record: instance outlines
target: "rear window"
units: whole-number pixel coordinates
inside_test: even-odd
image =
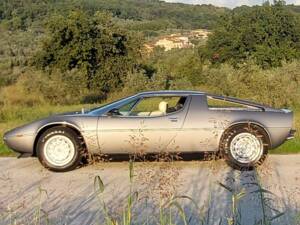
[[[256,107],[252,107],[250,106],[237,103],[231,102],[226,100],[216,99],[212,97],[208,96],[207,97],[207,103],[209,108],[212,109],[219,109],[217,108],[224,109],[257,109]]]

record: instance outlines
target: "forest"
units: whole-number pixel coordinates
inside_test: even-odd
[[[292,108],[295,114],[295,127],[300,131],[300,6],[288,5],[283,1],[266,2],[261,6],[243,6],[231,9],[206,5],[192,5],[169,3],[157,0],[95,0],[91,1],[77,0],[51,0],[47,1],[29,0],[25,1],[11,0],[1,0],[0,6],[0,135],[18,125],[55,113],[97,105],[144,90],[176,89],[199,90],[253,100],[279,108]],[[153,38],[165,33],[171,33],[202,28],[210,30],[211,34],[205,43],[200,43],[192,48],[175,49],[167,51],[157,46],[151,54],[145,54],[144,44]],[[297,137],[274,152],[300,152],[300,136],[298,131]],[[0,155],[12,154],[4,145],[1,137],[0,148]]]

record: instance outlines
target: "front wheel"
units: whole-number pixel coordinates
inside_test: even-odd
[[[62,172],[68,171],[76,168],[79,164],[81,160],[81,156],[82,148],[77,134],[71,129],[67,127],[54,127],[45,131],[41,136],[38,141],[37,146],[37,155],[42,165],[47,168],[53,171]]]
[[[262,164],[268,152],[268,143],[267,136],[263,129],[254,125],[250,125],[252,126],[247,126],[237,127],[230,130],[226,132],[223,138],[222,145],[222,151],[224,154],[225,158],[230,165],[235,168],[240,169],[251,169],[256,166]]]

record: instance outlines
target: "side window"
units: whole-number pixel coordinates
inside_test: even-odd
[[[128,103],[126,103],[126,104],[122,106],[118,109],[120,114],[124,116],[128,116],[131,110],[138,100],[139,99],[136,99]]]
[[[252,107],[241,104],[228,101],[220,99],[216,99],[208,96],[207,99],[208,108],[211,109],[245,109],[254,108]]]
[[[161,96],[162,97],[146,97],[144,98],[139,102],[134,107],[129,115],[134,116],[139,116],[143,117],[148,116],[159,116],[166,115],[169,113],[175,112],[183,108],[184,104],[186,100],[186,97],[182,96],[169,96],[165,97]]]

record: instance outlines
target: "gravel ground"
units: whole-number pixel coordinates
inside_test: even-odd
[[[187,161],[165,162],[134,162],[134,177],[132,187],[133,192],[138,192],[138,199],[134,202],[133,213],[133,220],[135,224],[158,224],[158,206],[174,196],[186,195],[192,198],[197,205],[197,207],[189,199],[179,199],[178,201],[185,212],[190,224],[200,224],[198,218],[206,219],[206,224],[218,224],[222,218],[222,224],[227,224],[227,218],[231,218],[232,206],[232,194],[218,183],[220,182],[230,188],[231,192],[238,193],[243,191],[247,194],[239,200],[237,214],[241,215],[242,224],[251,225],[262,219],[263,208],[266,215],[270,218],[281,212],[285,212],[283,216],[273,220],[271,224],[300,224],[300,155],[271,155],[257,171],[247,171],[241,172],[232,169],[221,160],[215,161]],[[110,214],[117,218],[122,213],[130,187],[128,162],[107,162],[86,166],[67,173],[53,173],[43,168],[36,158],[17,159],[13,158],[0,158],[0,224],[56,224],[103,224],[104,218],[101,203],[103,199]],[[99,174],[105,186],[104,193],[97,197],[94,188],[94,179]],[[266,203],[263,207],[260,193],[256,190],[263,188],[273,193],[262,192]],[[173,207],[174,220],[182,225],[179,215]]]

